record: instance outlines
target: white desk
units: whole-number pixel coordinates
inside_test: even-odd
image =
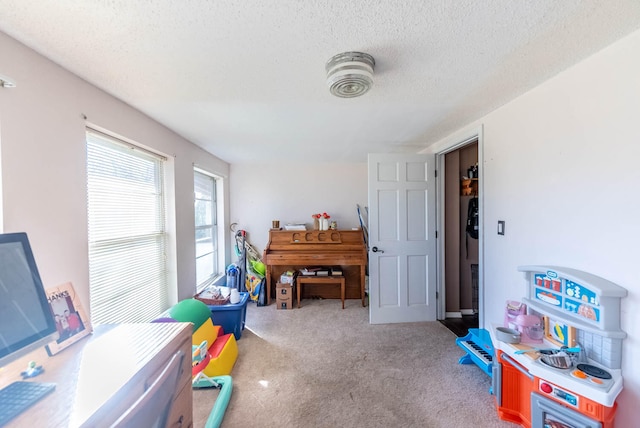
[[[21,380],[20,372],[25,370],[29,361],[33,360],[44,367],[44,373],[30,380],[56,383],[56,390],[8,423],[7,427],[98,427],[107,426],[118,418],[142,393],[173,355],[180,349],[184,352],[183,372],[179,380],[168,426],[192,427],[191,354],[192,328],[191,323],[151,323],[147,324],[128,324],[96,327],[93,334],[52,357],[48,356],[43,347],[0,370],[0,388],[16,380]]]

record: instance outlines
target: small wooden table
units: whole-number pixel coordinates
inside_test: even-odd
[[[299,275],[297,278],[297,307],[300,308],[300,304],[301,290],[303,284],[308,283],[323,284],[327,283],[332,284],[339,284],[341,288],[341,293],[342,309],[344,309],[345,295],[345,276],[307,276]]]

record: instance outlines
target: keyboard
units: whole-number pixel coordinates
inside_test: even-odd
[[[37,402],[55,389],[55,383],[30,382],[26,381],[16,381],[0,390],[0,426],[4,425]]]
[[[472,329],[474,328],[468,330],[467,336],[457,338],[456,341],[457,345],[464,349],[468,353],[459,359],[459,364],[469,364],[474,363],[491,377],[492,375],[492,366],[494,353],[494,349],[492,345],[490,336],[487,330],[481,329]]]

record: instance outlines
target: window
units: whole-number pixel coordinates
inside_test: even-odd
[[[196,275],[197,289],[199,290],[210,284],[220,273],[218,261],[217,205],[216,196],[216,179],[213,177],[199,170],[194,170],[194,200],[195,222],[196,264]]]
[[[91,321],[96,324],[105,323],[147,322],[155,318],[168,307],[168,275],[165,259],[166,242],[163,169],[165,158],[93,130],[87,130],[88,220]]]

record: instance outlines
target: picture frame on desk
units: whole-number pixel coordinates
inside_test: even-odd
[[[55,319],[59,337],[56,341],[49,343],[45,348],[49,356],[52,356],[92,333],[92,327],[90,321],[85,314],[80,301],[71,283],[67,282],[56,287],[46,289],[47,297],[51,311]]]

